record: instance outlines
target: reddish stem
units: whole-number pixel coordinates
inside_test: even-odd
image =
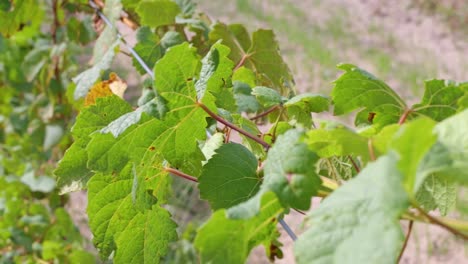
[[[241,59],[235,67],[233,71],[235,71],[242,66],[243,66],[246,60],[249,56],[250,55],[244,54]]]
[[[409,115],[412,111],[412,109],[406,109],[400,118],[398,122],[399,125],[402,125],[406,120]]]
[[[399,263],[400,262],[404,252],[407,246],[412,230],[414,222],[413,220],[410,220],[407,232],[404,243],[400,252],[397,263]]]
[[[253,120],[261,118],[268,115],[269,114],[274,111],[278,109],[279,109],[280,105],[275,105],[277,106],[274,106],[264,112],[259,114],[255,116],[250,118],[250,120]]]
[[[351,156],[352,155],[348,155],[348,157],[352,164],[354,168],[357,172],[358,174],[360,171],[360,169],[357,164],[356,164],[354,160]]]
[[[251,139],[255,141],[260,144],[267,149],[271,146],[260,138],[240,128],[219,116],[206,107],[203,103],[198,102],[197,104],[209,115],[216,120],[221,123],[225,125]]]
[[[188,180],[195,182],[198,182],[198,179],[190,175],[184,173],[176,169],[171,168],[167,167],[163,169],[165,170],[165,171],[177,176],[181,177]]]

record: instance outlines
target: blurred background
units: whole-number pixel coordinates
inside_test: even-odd
[[[240,0],[223,1],[196,0],[198,12],[204,12],[214,21],[245,24],[251,33],[258,28],[273,28],[280,45],[281,52],[293,72],[298,92],[310,91],[328,94],[331,90],[332,82],[340,73],[335,67],[340,61],[358,65],[386,82],[410,103],[422,96],[424,79],[440,78],[462,81],[468,81],[468,0],[403,0],[399,1],[367,0]],[[438,227],[416,224],[401,263],[468,263],[468,246]],[[197,227],[210,213],[205,203],[199,200],[195,185],[175,179],[175,196],[170,209],[173,213],[176,221],[181,224],[181,234],[190,242]],[[86,209],[86,193],[78,192],[70,195],[69,200],[54,193],[49,198],[57,216],[62,215],[60,208],[65,204],[73,222],[78,225],[80,233],[84,236],[84,249],[92,251],[91,234],[87,226]],[[128,82],[129,88],[125,97],[132,100],[139,96],[143,79],[132,66],[131,58],[121,52],[115,60],[111,69]],[[86,62],[90,59],[94,43],[85,41],[84,45],[67,47],[75,50],[77,65],[70,69],[68,77],[87,68]],[[189,263],[196,260],[192,245],[182,242],[175,246],[166,263]],[[451,214],[461,218],[468,215],[468,192],[460,192],[458,206]],[[282,238],[284,258],[276,263],[294,263],[291,239],[283,234]],[[50,152],[41,164],[30,165],[44,171],[44,175],[52,175],[54,153]],[[28,206],[28,212],[18,212],[9,219],[0,219],[0,229],[9,221],[15,221],[17,217],[43,211],[42,206]],[[293,212],[285,219],[297,234],[301,232],[302,215]],[[66,216],[57,217],[61,223],[61,229],[50,234],[72,233],[73,225]],[[119,30],[132,46],[136,41],[135,31],[122,24],[118,24]],[[249,263],[269,263],[265,257],[262,248],[256,248],[249,258]],[[14,50],[3,43],[0,37],[0,78],[4,72],[2,60],[7,61],[5,53]],[[0,155],[6,155],[12,151],[6,143],[1,146]],[[54,133],[54,126],[44,125],[40,133]],[[44,219],[24,218],[25,223],[41,224]],[[0,253],[5,254],[9,250],[2,245],[2,232],[0,232]],[[51,254],[60,249],[60,244],[49,244]],[[7,100],[4,93],[0,97],[1,107],[6,108]],[[50,193],[54,187],[52,183],[45,181],[44,185]],[[24,199],[36,199],[36,190],[31,190],[32,194]],[[5,207],[5,199],[0,198],[0,213]],[[24,148],[18,156],[32,152],[30,148]],[[90,28],[88,41],[96,37]],[[75,237],[73,244],[83,244],[81,239]],[[12,185],[8,195],[12,194],[17,187]],[[2,115],[0,125],[9,116]],[[70,143],[69,138],[60,144],[65,145]],[[6,87],[0,79],[0,89]],[[26,168],[17,168],[22,174]],[[31,65],[37,65],[37,61],[32,60]],[[82,246],[75,246],[80,253]],[[34,245],[30,240],[23,243]],[[20,112],[18,124],[22,122]],[[25,144],[36,139],[32,137]],[[19,140],[21,134],[13,140]],[[32,72],[36,67],[29,67]],[[313,206],[318,206],[318,199]],[[12,110],[1,110],[6,113]],[[39,228],[37,232],[45,232]],[[19,233],[18,238],[24,237]]]

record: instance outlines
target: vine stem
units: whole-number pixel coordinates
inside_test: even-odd
[[[465,240],[468,240],[468,235],[467,235],[456,229],[439,219],[429,214],[422,209],[422,208],[415,204],[413,204],[413,208],[414,206],[418,212],[426,218],[429,222],[430,223],[437,225],[438,225],[443,228],[455,235]]]
[[[233,70],[234,71],[235,71],[242,66],[243,66],[246,60],[249,56],[248,54],[244,54],[241,59],[238,63]]]
[[[399,255],[398,258],[397,263],[399,263],[400,262],[406,248],[411,234],[414,222],[413,220],[410,220],[407,232],[404,243],[401,250]]]
[[[240,128],[226,120],[219,116],[213,112],[201,102],[197,102],[198,106],[199,106],[209,115],[217,121],[225,125],[234,130],[255,141],[260,144],[267,149],[269,149],[270,145],[260,138]]]
[[[374,161],[376,160],[376,157],[373,146],[372,139],[369,138],[368,143],[368,147],[369,155],[371,160]]]
[[[250,118],[250,120],[255,120],[263,117],[266,116],[272,112],[280,108],[280,105],[275,105],[277,106],[274,106],[264,112],[259,114],[255,116]]]
[[[399,125],[402,125],[406,120],[409,115],[412,111],[412,109],[406,109],[400,118],[398,122]]]
[[[165,170],[164,171],[168,172],[172,174],[180,177],[191,181],[196,182],[198,183],[198,179],[195,177],[187,174],[176,169],[167,167],[163,169]]]
[[[351,155],[348,155],[348,158],[351,162],[354,168],[357,172],[358,173],[360,173],[360,169],[354,160]]]

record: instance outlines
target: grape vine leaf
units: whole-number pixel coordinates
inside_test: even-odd
[[[397,122],[404,111],[407,108],[404,102],[389,86],[366,71],[350,64],[339,64],[337,68],[346,72],[334,82],[334,87],[332,93],[332,99],[334,107],[334,115],[342,115],[348,113],[354,110],[358,110],[362,111],[357,115],[367,117],[370,113],[374,113],[375,117],[372,123],[383,125]],[[357,117],[356,122],[360,122]]]
[[[266,87],[261,86],[257,86],[252,89],[252,93],[251,94],[255,96],[257,100],[264,108],[268,108],[274,106],[279,105],[283,102],[283,98],[282,97],[276,90]]]
[[[301,141],[305,134],[298,130],[292,129],[278,137],[276,142],[269,151],[264,166],[264,181],[262,187],[274,191],[282,204],[286,207],[288,206],[302,210],[307,210],[310,206],[311,198],[317,191],[321,184],[321,181],[315,171],[315,165],[320,158],[315,153],[309,150],[307,145]]]
[[[150,211],[148,210],[143,213],[139,213],[133,217],[124,230],[118,236],[116,243],[117,248],[114,261],[117,263],[161,263],[161,258],[168,254],[170,242],[177,240],[176,224],[171,219],[168,211],[155,204]]]
[[[445,178],[432,174],[427,177],[416,194],[416,200],[425,210],[429,211],[439,209],[440,214],[444,216],[447,215],[448,211],[455,205],[457,196],[457,187],[456,183]]]
[[[399,130],[394,136],[390,144],[392,149],[396,151],[399,155],[398,167],[403,175],[404,177],[403,183],[408,193],[415,194],[416,192],[424,181],[426,175],[417,174],[417,170],[420,163],[426,154],[431,148],[436,141],[437,137],[432,131],[436,123],[432,119],[426,118],[421,118],[405,124]]]
[[[207,160],[203,162],[203,166],[204,165],[210,160],[213,155],[215,155],[217,149],[223,145],[225,140],[224,138],[224,134],[219,132],[214,133],[209,139],[204,142],[202,147],[202,151],[206,159]]]
[[[175,2],[168,0],[142,0],[136,8],[136,12],[137,12],[141,19],[141,24],[155,28],[162,25],[175,24],[175,18],[181,11],[179,7]]]
[[[284,211],[274,193],[270,192],[265,192],[261,198],[260,213],[254,217],[247,219],[230,219],[226,217],[226,210],[222,209],[215,212],[207,222],[199,229],[194,243],[200,254],[201,259],[201,263],[223,263],[230,264],[245,263],[250,251],[256,246],[262,243],[268,245],[272,243],[270,242],[278,237],[278,232],[276,228],[277,217]]]
[[[152,70],[157,60],[158,60],[162,57],[167,49],[171,47],[182,43],[183,41],[182,37],[178,32],[170,31],[166,32],[164,36],[160,40],[157,35],[152,32],[149,27],[141,27],[137,33],[137,38],[138,42],[134,48],[149,68]],[[137,70],[141,74],[145,74],[146,72],[137,60],[134,57],[132,60],[133,65]]]
[[[216,150],[216,154],[212,157],[204,167],[199,179],[199,183],[200,197],[208,201],[213,209],[229,208],[250,198],[257,192],[261,183],[261,179],[257,175],[256,169],[258,164],[255,156],[247,149],[243,145],[235,143],[229,143],[223,145]]]
[[[270,86],[277,89],[285,96],[290,94],[289,87],[293,81],[290,71],[288,67],[282,58],[279,52],[279,47],[274,35],[273,31],[269,30],[260,29],[253,33],[251,39],[246,29],[241,25],[235,24],[227,26],[221,23],[216,23],[213,27],[209,35],[210,41],[215,42],[222,39],[222,43],[230,48],[231,52],[229,58],[237,65],[242,62],[248,68],[255,69],[257,77],[261,79],[265,85]]]
[[[396,167],[397,159],[395,155],[390,154],[381,157],[362,170],[358,175],[336,190],[315,209],[310,215],[311,227],[299,237],[295,244],[294,250],[297,263],[396,263],[404,238],[399,222],[399,217],[407,208],[409,204],[408,198],[401,182],[401,175]]]
[[[423,178],[426,176],[434,173],[441,177],[464,184],[468,183],[468,163],[465,161],[468,160],[468,139],[465,132],[467,124],[466,120],[468,119],[468,109],[461,112],[442,121],[435,126],[434,131],[437,136],[437,141],[432,147],[421,162],[417,172],[418,173],[417,177]]]
[[[119,236],[123,233],[128,233],[128,230],[137,231],[136,229],[142,227],[135,227],[131,222],[135,219],[139,219],[142,212],[135,207],[132,195],[133,180],[132,165],[128,164],[119,174],[103,174],[99,173],[93,176],[88,182],[88,206],[87,211],[89,218],[89,225],[94,236],[93,242],[99,250],[102,258],[107,258],[118,244]],[[146,210],[150,210],[152,206],[156,203],[156,199],[149,197],[147,199]],[[176,231],[174,230],[164,230],[169,233]],[[147,196],[151,195],[145,192]]]
[[[74,93],[74,99],[77,100],[83,97],[87,94],[89,90],[98,79],[100,76],[102,71],[104,71],[110,68],[113,59],[115,55],[116,50],[119,44],[119,41],[115,41],[110,47],[104,54],[102,57],[102,59],[97,62],[89,69],[81,73],[72,79],[76,86]]]
[[[437,121],[441,121],[457,112],[457,106],[459,99],[463,96],[463,92],[460,86],[456,83],[451,81],[443,80],[431,80],[425,82],[425,92],[421,102],[413,106],[412,108],[414,112],[412,115],[423,115],[431,118]]]
[[[121,0],[105,0],[105,5],[103,10],[103,14],[107,17],[112,26],[112,27],[106,25],[103,31],[99,36],[94,46],[93,51],[93,55],[92,62],[96,63],[102,60],[106,55],[105,51],[113,49],[114,44],[117,40],[117,33],[115,29],[116,25],[116,21],[120,20],[122,9],[122,5]]]
[[[273,86],[278,88],[282,95],[287,96],[291,93],[290,87],[293,79],[288,66],[284,61],[279,52],[279,46],[272,30],[267,30],[259,29],[252,34],[252,45],[249,50],[248,55],[249,59],[248,61],[253,64],[258,76],[268,82],[271,82]]]
[[[312,119],[310,113],[318,113],[323,112],[328,110],[330,105],[330,100],[328,97],[318,94],[309,93],[306,93],[295,96],[284,103],[284,107],[286,108],[287,114],[290,120],[293,120],[306,126],[306,127],[310,127],[312,123]]]
[[[164,102],[160,99],[157,95],[155,98],[133,111],[120,116],[105,127],[99,131],[102,133],[111,133],[116,138],[121,134],[129,127],[132,125],[139,123],[140,120],[143,113],[145,113],[156,118],[161,119],[164,115],[166,110]]]
[[[238,112],[243,112],[252,113],[256,112],[261,109],[261,106],[256,99],[255,96],[252,95],[252,91],[251,87],[247,84],[243,82],[237,81],[236,80],[233,84],[233,90],[234,96],[238,110]]]
[[[368,145],[368,139],[356,133],[350,129],[342,125],[330,125],[324,124],[321,128],[308,131],[307,134],[306,142],[310,150],[316,152],[320,157],[324,157],[326,158],[334,156],[341,156],[352,155],[361,156],[365,162],[369,160]]]
[[[465,94],[461,97],[460,98],[457,103],[458,105],[458,111],[462,111],[467,108],[468,108],[468,82],[464,82],[460,84],[460,88],[463,92]]]
[[[296,129],[291,129],[278,137],[276,142],[269,151],[265,161],[263,182],[257,194],[250,199],[231,208],[227,212],[229,218],[236,219],[244,219],[253,217],[259,213],[260,203],[262,197],[266,192],[273,191],[277,196],[283,207],[291,207],[303,210],[307,210],[310,206],[311,198],[317,191],[321,185],[321,181],[315,171],[315,166],[319,158],[315,153],[309,150],[307,146],[303,141],[304,133]]]
[[[112,96],[97,99],[96,104],[85,108],[80,112],[72,129],[72,134],[75,141],[70,148],[66,151],[64,156],[59,163],[57,169],[53,172],[57,177],[57,184],[63,193],[82,189],[91,175],[93,174],[87,166],[88,160],[88,155],[86,147],[91,139],[90,134],[103,128],[115,119],[131,111],[131,106],[123,100],[114,95]]]

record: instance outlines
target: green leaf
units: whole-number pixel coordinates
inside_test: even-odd
[[[101,133],[111,133],[116,138],[121,134],[129,127],[140,122],[141,117],[143,113],[145,113],[156,118],[162,118],[165,112],[165,106],[160,97],[157,96],[153,99],[147,103],[141,106],[134,111],[122,115],[118,118],[113,121],[107,126],[100,130]]]
[[[252,34],[252,45],[248,52],[248,61],[254,65],[253,68],[257,71],[257,75],[264,79],[264,83],[271,83],[273,87],[277,88],[284,97],[294,92],[290,90],[293,80],[289,69],[279,53],[279,45],[272,30],[266,30],[260,29]]]
[[[269,150],[267,158],[264,167],[264,181],[262,187],[275,192],[282,204],[286,207],[288,206],[302,210],[307,210],[310,206],[311,198],[317,191],[322,182],[315,172],[315,165],[319,158],[317,155],[309,150],[306,144],[302,143],[302,138],[305,133],[292,129],[278,137],[276,142],[273,147]]]
[[[152,27],[157,27],[162,25],[175,24],[175,18],[181,11],[179,7],[175,2],[167,0],[145,0],[140,2],[136,9],[136,13],[137,12],[141,19],[141,24]]]
[[[330,103],[330,99],[327,97],[322,95],[310,93],[305,93],[296,96],[288,100],[284,105],[286,109],[289,119],[293,120],[306,126],[306,127],[310,127],[312,123],[311,112],[319,113],[324,111],[328,111]]]
[[[218,132],[214,134],[207,140],[205,142],[203,145],[202,149],[201,149],[206,159],[203,163],[204,166],[206,164],[208,160],[210,160],[213,155],[215,155],[217,149],[223,145],[224,143],[224,134],[219,132]]]
[[[318,94],[310,93],[305,93],[295,96],[284,103],[284,106],[288,108],[291,107],[296,106],[307,112],[313,112],[318,113],[328,111],[330,103],[330,99],[326,96]]]
[[[115,42],[120,42],[117,38],[116,25],[116,21],[119,21],[121,16],[122,8],[121,0],[107,0],[104,7],[103,11],[104,15],[108,18],[109,22],[112,24],[113,28],[106,25],[105,29],[103,31],[99,36],[94,46],[93,50],[93,54],[92,63],[96,64],[103,60],[106,56],[107,52],[115,48]]]
[[[121,232],[137,232],[138,227],[131,223],[140,217],[141,212],[136,208],[132,194],[133,181],[132,166],[128,164],[119,175],[107,174],[97,174],[90,179],[88,183],[88,206],[87,211],[89,218],[89,225],[94,236],[93,241],[96,246],[100,251],[100,255],[104,258],[108,257],[112,251],[116,249],[116,245]],[[148,197],[146,207],[148,210],[155,203],[155,199]]]
[[[457,103],[458,105],[458,110],[459,112],[464,110],[464,109],[468,108],[468,82],[464,82],[460,84],[460,88],[462,92],[463,90],[464,95],[461,97],[460,98]]]
[[[417,177],[419,176],[424,176],[416,173],[419,165],[421,161],[436,141],[437,137],[432,131],[435,125],[434,121],[428,118],[423,118],[407,123],[395,134],[391,143],[391,148],[395,150],[399,155],[398,167],[404,176],[404,185],[409,194],[415,194],[424,180],[425,177]]]
[[[252,93],[251,94],[255,96],[257,100],[263,107],[268,108],[277,105],[281,104],[283,100],[282,96],[276,91],[270,88],[261,86],[257,86],[252,89]]]
[[[341,125],[340,126],[327,128],[327,127],[311,130],[307,134],[306,142],[310,149],[316,153],[321,157],[326,157],[351,155],[360,156],[366,161],[369,160],[368,145],[368,139]]]
[[[456,113],[458,108],[457,104],[459,99],[463,96],[463,92],[460,86],[456,83],[451,81],[443,80],[431,80],[425,82],[425,92],[422,101],[418,104],[414,105],[412,108],[414,112],[412,115],[423,115],[433,119],[437,121],[441,121],[446,118]]]
[[[115,41],[109,48],[102,57],[102,59],[97,62],[89,69],[81,73],[72,79],[76,86],[74,94],[74,99],[77,100],[83,97],[85,97],[89,90],[98,79],[100,76],[102,71],[104,71],[110,68],[112,62],[115,55],[116,49],[119,45],[119,41]]]
[[[437,136],[437,141],[429,151],[422,161],[418,169],[418,178],[423,178],[428,175],[435,173],[437,176],[464,184],[468,183],[468,163],[466,162],[468,159],[468,139],[466,135],[468,115],[468,110],[464,110],[464,111],[444,120],[435,126],[434,131]]]
[[[233,143],[223,145],[216,150],[216,154],[204,165],[202,173],[199,178],[200,197],[208,201],[213,209],[229,208],[250,198],[258,191],[261,181],[256,172],[258,166],[256,157],[247,149],[242,145]]]
[[[229,54],[229,58],[236,64],[241,60],[244,55],[245,57],[247,50],[251,47],[250,41],[250,37],[247,31],[243,25],[233,24],[228,26],[222,23],[215,23],[212,28],[209,34],[209,38],[212,43],[222,40],[222,44],[228,46],[232,52]]]
[[[408,207],[408,198],[401,182],[401,175],[396,167],[397,160],[394,155],[388,155],[380,158],[375,162],[371,163],[355,177],[336,190],[321,203],[319,207],[313,210],[310,215],[311,227],[299,237],[295,244],[294,250],[297,263],[396,263],[404,238],[399,221],[399,217]]]
[[[171,47],[182,43],[183,39],[181,35],[177,32],[171,31],[166,32],[161,40],[147,27],[141,27],[137,33],[137,38],[138,42],[134,48],[149,68],[152,70],[157,60],[158,60],[164,55],[167,49]],[[132,60],[133,66],[137,69],[140,74],[145,74],[146,72],[137,60],[134,57]]]
[[[252,113],[256,112],[261,109],[261,106],[256,99],[252,94],[252,90],[250,86],[245,83],[236,81],[233,84],[233,88],[234,98],[235,98],[238,109],[239,112],[243,112]]]
[[[75,141],[72,145],[66,152],[64,156],[60,161],[57,168],[53,173],[58,177],[57,182],[57,186],[61,189],[61,193],[65,193],[82,189],[88,180],[92,173],[87,167],[88,159],[88,155],[86,147],[91,139],[90,134],[103,128],[115,119],[131,111],[131,106],[117,96],[110,96],[97,99],[96,104],[85,108],[78,116],[75,124],[72,129],[72,134]]]
[[[169,252],[169,244],[177,239],[176,224],[171,220],[170,215],[165,209],[155,205],[152,209],[138,214],[130,221],[126,227],[118,237],[117,242],[117,248],[114,261],[117,263],[160,263],[162,258]]]
[[[348,113],[354,110],[361,110],[360,114],[366,117],[371,113],[375,113],[374,124],[379,124],[383,125],[397,122],[404,111],[407,107],[403,100],[386,84],[369,73],[351,64],[341,64],[337,67],[346,72],[334,82],[335,85],[332,92],[332,98],[334,106],[334,115],[342,115]]]
[[[255,217],[248,219],[230,219],[226,217],[226,209],[216,211],[211,217],[198,231],[195,241],[195,246],[200,253],[201,263],[223,263],[230,264],[245,263],[250,251],[256,246],[262,244],[268,246],[278,237],[278,231],[276,231],[277,217],[284,211],[275,195],[271,192],[266,192],[261,199],[260,213]]]
[[[439,209],[440,214],[444,216],[446,215],[450,209],[454,207],[456,201],[457,195],[457,184],[445,178],[434,175],[429,175],[425,180],[416,194],[416,200],[425,210],[429,211]]]
[[[255,87],[256,85],[256,80],[255,75],[252,70],[247,68],[244,66],[242,66],[235,71],[232,78],[233,82],[239,81],[237,82],[242,82],[249,85],[251,87]]]

